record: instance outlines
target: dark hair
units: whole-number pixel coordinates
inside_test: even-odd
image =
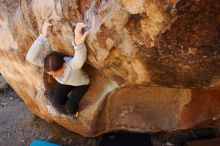
[[[50,53],[45,57],[44,62],[44,71],[47,72],[53,71],[57,71],[62,68],[65,61],[64,62],[64,58],[66,55],[59,52],[54,51]]]

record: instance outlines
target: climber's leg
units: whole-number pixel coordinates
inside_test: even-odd
[[[73,86],[60,84],[58,83],[53,93],[52,102],[53,105],[59,112],[67,114],[66,113],[66,111],[64,107],[66,102],[68,98],[67,96],[70,91],[74,88]]]
[[[79,105],[78,105],[80,101],[86,92],[88,91],[89,85],[85,85],[81,86],[78,86],[74,87],[70,96],[67,100],[66,105],[65,103],[65,108],[69,115],[70,114],[74,114],[78,111]]]

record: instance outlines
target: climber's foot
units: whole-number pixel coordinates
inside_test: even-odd
[[[79,116],[79,112],[77,110],[77,112],[73,114],[73,118],[74,120]]]

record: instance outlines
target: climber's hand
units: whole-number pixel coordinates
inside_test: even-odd
[[[44,22],[44,23],[42,27],[42,33],[41,31],[42,35],[44,35],[46,37],[47,37],[50,31],[52,24],[48,22],[50,21],[47,20],[45,21]]]
[[[74,44],[76,45],[80,45],[84,43],[87,36],[88,36],[89,32],[87,31],[84,32],[83,29],[84,28],[87,26],[83,23],[77,23],[75,29],[74,34],[75,32],[75,40]]]

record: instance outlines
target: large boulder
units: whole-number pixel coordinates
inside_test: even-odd
[[[85,136],[96,136],[106,132],[118,130],[124,130],[144,132],[173,131],[179,129],[185,129],[197,126],[202,127],[219,126],[220,112],[220,8],[220,0],[94,0],[5,0],[0,2],[0,72],[8,82],[20,96],[31,111],[47,121],[54,121],[70,130]],[[43,69],[35,66],[25,61],[26,54],[32,43],[39,35],[44,19],[50,19],[53,26],[49,41],[52,47],[56,50],[71,55],[75,54],[71,46],[74,27],[77,22],[85,22],[91,31],[86,41],[88,52],[88,59],[85,68],[90,77],[91,83],[89,90],[80,103],[80,116],[76,121],[70,117],[57,112],[50,104],[51,92],[56,82],[49,76],[43,73]]]

